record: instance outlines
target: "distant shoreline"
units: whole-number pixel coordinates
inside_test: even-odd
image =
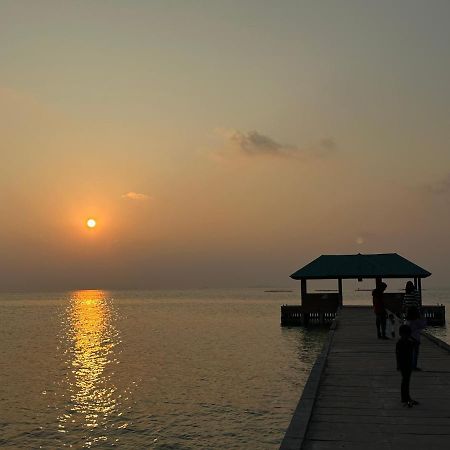
[[[270,293],[286,293],[293,292],[293,290],[266,290],[263,292]]]

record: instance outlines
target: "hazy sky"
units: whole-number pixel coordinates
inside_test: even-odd
[[[90,1],[0,0],[0,289],[118,288],[289,285],[288,275],[321,253],[398,252],[434,273],[427,285],[450,285],[450,57],[450,5],[449,1],[335,1],[213,1],[94,0]],[[89,217],[97,218],[98,228],[88,231],[83,223]]]

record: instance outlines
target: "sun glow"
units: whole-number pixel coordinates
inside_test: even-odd
[[[120,337],[114,325],[114,310],[111,300],[104,291],[97,290],[72,292],[67,310],[65,326],[66,333],[64,343],[70,347],[66,352],[67,357],[66,366],[66,381],[70,396],[66,410],[58,419],[60,429],[69,432],[76,427],[83,427],[91,432],[97,428],[100,435],[90,435],[86,446],[92,442],[106,440],[108,419],[121,405],[122,401],[114,382],[114,370],[110,367],[119,363],[115,349],[120,342]]]
[[[89,218],[86,222],[86,226],[91,229],[95,228],[97,224],[96,220],[91,218]]]

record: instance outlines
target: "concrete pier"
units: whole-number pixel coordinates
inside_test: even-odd
[[[400,400],[400,374],[396,371],[395,350],[396,339],[382,340],[376,338],[375,317],[370,307],[344,307],[333,325],[326,343],[314,366],[280,448],[284,450],[302,449],[309,450],[353,449],[358,450],[404,450],[445,449],[450,448],[450,347],[438,339],[426,335],[422,337],[419,359],[420,372],[413,372],[411,382],[411,396],[421,404],[410,409],[403,406]]]

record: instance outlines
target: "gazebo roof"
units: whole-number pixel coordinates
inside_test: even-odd
[[[345,255],[322,255],[294,273],[290,277],[297,280],[306,279],[337,279],[374,278],[425,278],[432,274],[396,253],[390,253],[388,254],[367,254]]]

